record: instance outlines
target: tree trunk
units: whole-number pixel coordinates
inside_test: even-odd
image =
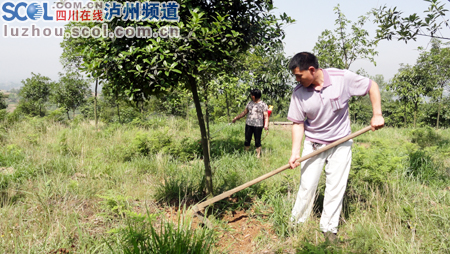
[[[198,120],[201,133],[201,141],[203,153],[203,158],[205,169],[205,176],[206,192],[207,196],[212,197],[213,195],[213,190],[212,173],[210,161],[209,146],[209,141],[207,137],[207,133],[204,119],[197,90],[197,86],[195,78],[190,78],[190,84],[197,115]]]
[[[189,99],[187,99],[186,106],[186,120],[188,123],[189,117]]]
[[[344,69],[348,69],[349,67],[347,62],[348,62],[346,46],[345,44],[343,28],[342,23],[342,18],[340,10],[339,12],[339,22],[341,37],[342,47],[344,59]]]
[[[210,128],[209,121],[210,123],[209,117],[208,100],[208,98],[206,94],[205,97],[205,111],[206,119],[206,123],[207,137],[209,142],[211,140],[210,133]],[[207,92],[205,88],[205,90],[205,95]]]
[[[189,103],[190,101],[188,97],[186,104],[186,116],[187,128],[188,132],[190,132],[190,128],[189,115]]]
[[[404,128],[408,127],[407,126],[407,120],[406,115],[407,117],[407,111],[406,113],[407,109],[406,105],[405,104],[404,117]]]
[[[98,123],[97,106],[97,93],[98,83],[98,79],[97,77],[95,86],[94,103],[94,111],[95,125],[95,129],[98,130]]]
[[[73,120],[75,117],[75,108],[72,110],[73,114]]]
[[[121,124],[120,115],[119,105],[117,102],[116,106],[117,104],[117,110],[119,123]]]
[[[68,120],[71,120],[69,114],[69,110],[66,110],[67,116],[68,116]]]
[[[441,104],[441,99],[438,103],[438,111],[437,118],[436,129],[439,129],[439,120],[440,116]]]
[[[228,123],[229,123],[231,122],[230,109],[229,110],[230,107],[227,94],[226,90],[224,90],[226,99],[227,113],[228,119]]]
[[[414,109],[414,128],[416,128],[416,121],[417,109]]]

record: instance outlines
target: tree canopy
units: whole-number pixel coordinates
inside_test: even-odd
[[[275,111],[287,111],[288,106],[288,102],[292,93],[292,89],[295,84],[288,67],[290,59],[284,55],[282,44],[279,44],[269,48],[262,46],[255,46],[250,53],[245,56],[244,63],[244,71],[237,73],[236,77],[239,77],[251,87],[260,89],[264,97],[264,101],[268,104],[275,104],[278,106]]]
[[[444,97],[444,94],[448,94],[449,90],[450,80],[450,48],[444,46],[439,40],[433,39],[431,45],[431,49],[428,51],[422,49],[422,51],[417,62],[418,65],[425,70],[429,79],[431,86],[431,91],[426,95],[428,96],[438,103],[437,117],[436,122],[436,128],[439,128],[439,124],[440,112],[442,105],[442,101]]]
[[[63,58],[68,59],[77,59],[80,63],[82,70],[94,77],[100,77],[108,81],[113,93],[124,94],[131,100],[143,102],[147,101],[150,95],[156,95],[170,91],[172,86],[182,86],[191,90],[197,113],[202,137],[203,156],[205,165],[206,189],[208,194],[212,194],[212,174],[209,159],[209,144],[198,92],[198,87],[215,77],[220,73],[228,70],[236,56],[249,50],[251,46],[262,45],[268,48],[281,42],[284,34],[282,28],[284,23],[294,21],[284,13],[279,19],[269,12],[274,8],[271,1],[264,0],[250,1],[239,1],[233,0],[221,1],[215,0],[209,1],[184,0],[178,1],[180,22],[174,23],[165,21],[159,22],[138,21],[118,19],[112,19],[108,24],[110,29],[114,30],[117,26],[126,27],[147,27],[158,30],[162,27],[170,26],[179,30],[179,37],[159,38],[130,38],[126,37],[113,39],[107,38],[65,38],[62,44],[64,49]],[[67,25],[67,30],[80,24],[73,22]],[[96,26],[93,22],[90,26]]]
[[[22,81],[23,86],[20,90],[19,95],[22,99],[21,102],[21,106],[26,104],[38,109],[38,112],[35,113],[41,115],[43,114],[43,108],[45,104],[48,100],[51,92],[51,79],[45,76],[38,74],[31,73],[32,77]],[[26,107],[30,109],[29,106]]]
[[[342,12],[339,5],[333,8],[338,17],[335,21],[336,28],[332,31],[327,29],[323,31],[315,45],[313,50],[319,61],[320,66],[324,68],[328,68],[330,67],[344,69],[348,69],[355,60],[360,59],[368,59],[374,64],[376,64],[374,58],[378,53],[375,49],[379,40],[370,38],[368,31],[363,28],[365,24],[368,20],[368,16],[360,16],[357,22],[350,22]],[[347,27],[351,24],[350,28]]]
[[[385,5],[373,10],[375,17],[374,23],[378,24],[377,34],[377,38],[391,40],[396,37],[398,41],[402,40],[406,43],[410,40],[416,40],[418,36],[423,36],[441,39],[450,40],[449,37],[442,35],[441,30],[444,28],[450,29],[449,19],[445,19],[448,10],[444,8],[445,4],[443,4],[437,0],[423,0],[429,3],[428,9],[424,10],[425,17],[421,17],[416,13],[411,14],[408,16],[404,16],[402,11],[398,10],[398,7],[389,8]]]
[[[75,114],[75,110],[85,103],[86,103],[87,99],[91,94],[88,83],[79,73],[73,72],[69,72],[64,74],[60,73],[60,78],[59,82],[53,84],[52,91],[51,100],[60,107],[63,107],[67,114],[69,120],[69,111],[72,110],[73,112],[73,117]]]
[[[399,71],[394,77],[389,85],[389,89],[395,92],[401,102],[405,105],[411,105],[414,111],[414,127],[416,127],[417,118],[417,114],[419,107],[420,102],[423,100],[423,96],[427,94],[431,89],[428,76],[425,70],[418,65],[410,66],[412,65],[401,65]]]

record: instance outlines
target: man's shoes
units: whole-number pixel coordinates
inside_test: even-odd
[[[327,241],[331,243],[337,242],[337,235],[336,233],[328,232],[323,232],[323,234],[326,242]]]

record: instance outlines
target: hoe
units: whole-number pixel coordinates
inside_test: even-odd
[[[214,197],[196,205],[192,209],[194,213],[207,227],[212,228],[212,224],[201,212],[208,206],[214,203],[230,196],[233,194],[251,186],[264,180],[285,170],[290,168],[289,164],[285,165],[246,183],[234,188]],[[370,125],[360,130],[347,136],[311,153],[298,159],[297,162],[301,162],[336,146],[340,144],[358,136],[372,129]]]

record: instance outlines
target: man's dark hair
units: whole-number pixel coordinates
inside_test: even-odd
[[[314,54],[307,52],[303,52],[296,54],[291,60],[289,64],[289,70],[293,70],[298,67],[300,71],[305,70],[306,70],[311,66],[312,66],[317,69],[319,69],[319,66],[317,58]]]
[[[253,89],[250,93],[253,97],[254,95],[256,100],[257,99],[261,98],[261,91],[258,89]]]

